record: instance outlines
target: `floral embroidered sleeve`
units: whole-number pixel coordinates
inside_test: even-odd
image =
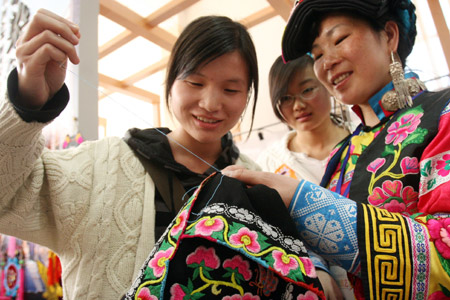
[[[386,210],[369,205],[357,203],[338,194],[306,181],[301,181],[289,207],[289,211],[301,236],[306,244],[329,261],[340,265],[350,272],[363,277],[369,284],[366,291],[369,295],[376,295],[378,290],[397,290],[393,293],[406,293],[404,299],[428,299],[428,296],[450,296],[450,219],[442,215],[416,215],[411,217],[398,213],[391,213]],[[358,245],[357,236],[364,236],[363,242]]]
[[[446,106],[441,115],[439,123],[439,129],[436,136],[424,151],[420,160],[420,175],[419,200],[418,205],[419,211],[430,213],[450,213],[450,203],[449,199],[450,191],[450,105]]]

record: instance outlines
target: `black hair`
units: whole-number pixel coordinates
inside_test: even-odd
[[[170,92],[175,80],[185,78],[204,65],[225,54],[235,51],[240,53],[247,64],[249,77],[248,80],[249,85],[248,88],[249,98],[253,95],[254,101],[252,109],[252,114],[250,130],[252,129],[256,106],[258,91],[258,82],[259,84],[257,58],[255,48],[253,42],[249,33],[243,25],[224,16],[205,16],[192,21],[181,33],[172,50],[168,65],[166,76],[165,93],[166,104],[170,111],[169,101]]]

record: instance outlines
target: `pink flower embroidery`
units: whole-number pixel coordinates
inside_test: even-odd
[[[222,220],[218,218],[212,218],[212,220],[210,217],[203,219],[198,222],[195,227],[195,233],[198,234],[205,236],[209,236],[214,232],[220,231],[224,228],[224,224]]]
[[[232,258],[233,259],[228,259],[224,261],[223,266],[224,268],[237,269],[238,272],[242,275],[244,279],[248,281],[251,278],[252,274],[249,263],[248,261],[242,259],[241,255],[237,255]]]
[[[183,290],[179,284],[174,284],[170,289],[170,293],[171,297],[170,300],[183,300],[183,299],[186,294]]]
[[[157,252],[153,258],[149,261],[148,266],[150,268],[153,270],[154,276],[159,277],[164,273],[166,265],[165,266],[166,260],[170,258],[173,252],[174,248],[172,246],[171,248]]]
[[[438,220],[432,219],[428,220],[427,224],[431,237],[434,242],[437,249],[440,253],[445,259],[450,259],[450,218],[444,218]]]
[[[384,208],[390,211],[389,207],[395,210],[392,212],[399,212],[400,202],[404,204],[402,212],[406,212],[410,214],[415,212],[416,207],[417,209],[418,193],[410,186],[403,188],[403,183],[398,180],[392,181],[388,180],[383,182],[382,187],[376,187],[373,192],[368,198],[369,203],[375,206]],[[387,203],[392,202],[390,206]]]
[[[280,251],[276,250],[272,251],[272,255],[275,261],[274,262],[274,269],[279,272],[281,272],[282,275],[286,276],[289,274],[290,270],[294,270],[298,268],[299,266],[297,261],[293,258]]]
[[[419,166],[418,159],[415,157],[406,157],[402,159],[401,164],[402,173],[405,174],[415,174],[419,173]]]
[[[297,300],[317,300],[319,299],[317,295],[314,293],[310,291],[308,291],[304,294],[302,294],[297,297]]]
[[[260,297],[257,295],[253,295],[250,293],[245,293],[242,297],[240,294],[236,294],[232,296],[226,296],[221,299],[223,300],[260,300]]]
[[[185,227],[187,215],[187,210],[184,210],[177,218],[175,224],[172,228],[171,230],[171,234],[172,236],[176,236],[179,232],[180,231]]]
[[[393,143],[394,146],[404,141],[408,136],[408,135],[416,130],[421,121],[420,119],[424,113],[421,113],[417,115],[412,114],[408,114],[401,117],[400,121],[396,121],[389,127],[387,131],[388,133],[385,139],[386,144]]]
[[[384,208],[390,212],[396,212],[401,213],[405,211],[406,211],[406,207],[405,203],[401,202],[398,202],[397,200],[393,200],[390,202],[385,204],[384,207]]]
[[[186,258],[186,262],[188,265],[195,264],[202,265],[209,268],[213,269],[217,269],[220,265],[220,260],[218,256],[216,255],[215,250],[214,248],[209,248],[207,249],[203,246],[198,246],[197,249]]]
[[[302,262],[305,269],[306,275],[310,277],[315,278],[317,277],[316,270],[316,269],[313,264],[310,258],[303,257],[299,257],[300,261]]]
[[[384,158],[378,158],[371,163],[369,165],[366,170],[372,173],[376,173],[378,169],[384,165],[386,161]]]
[[[259,252],[261,247],[257,240],[258,236],[256,232],[252,231],[245,227],[244,227],[240,229],[237,233],[230,236],[230,240],[231,244],[232,244],[239,247],[244,247],[250,251],[255,253]]]
[[[438,160],[436,166],[436,167],[439,171],[438,170],[438,175],[445,177],[446,176],[450,173],[450,154],[445,154],[442,158],[444,159],[442,160]]]
[[[137,300],[157,300],[159,299],[155,296],[153,294],[152,296],[150,291],[147,287],[143,287],[139,292],[137,296]]]

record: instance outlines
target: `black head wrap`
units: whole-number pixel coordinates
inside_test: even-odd
[[[374,24],[380,29],[384,28],[385,23],[390,20],[394,21],[398,24],[400,32],[400,36],[398,53],[403,63],[411,51],[414,44],[416,33],[416,22],[415,7],[410,0],[297,0],[295,3],[286,27],[282,40],[282,54],[285,62],[292,60],[309,52],[316,33],[312,29],[315,22],[324,14],[335,12],[352,13]]]

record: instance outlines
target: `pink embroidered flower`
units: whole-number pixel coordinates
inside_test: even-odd
[[[383,182],[382,187],[376,187],[373,192],[368,198],[369,203],[375,206],[384,208],[390,211],[389,208],[393,208],[395,212],[399,212],[398,209],[400,208],[399,204],[404,202],[404,210],[401,212],[406,212],[410,214],[415,212],[417,205],[418,197],[418,193],[410,186],[403,188],[403,183],[398,180],[392,181],[388,180]],[[387,205],[388,203],[393,201],[398,201],[392,203],[391,206]]]
[[[195,264],[202,265],[209,268],[213,269],[217,269],[220,265],[220,260],[218,256],[216,255],[215,250],[214,248],[209,248],[207,249],[203,246],[198,246],[197,249],[186,258],[186,262],[188,265]]]
[[[384,205],[384,209],[388,210],[390,212],[396,212],[401,213],[405,211],[406,211],[406,207],[405,203],[401,202],[396,201],[398,200],[392,200],[391,202],[387,203]]]
[[[376,173],[378,169],[384,165],[386,161],[384,158],[377,158],[372,163],[371,162],[367,168],[367,172],[368,171],[372,173]]]
[[[250,251],[255,253],[259,252],[261,247],[257,240],[258,236],[257,232],[252,231],[245,227],[244,227],[240,229],[237,233],[230,236],[230,240],[231,244],[240,247],[244,247]]]
[[[159,277],[164,273],[166,267],[165,262],[166,264],[166,260],[170,258],[174,250],[173,246],[171,248],[157,252],[153,258],[149,261],[148,266],[150,268],[153,270],[154,276]]]
[[[214,232],[220,231],[224,228],[224,224],[222,220],[218,218],[212,218],[208,217],[201,220],[195,225],[195,233],[198,234],[205,236],[209,236]]]
[[[315,278],[317,277],[316,270],[316,269],[313,264],[310,258],[303,257],[299,257],[300,261],[302,262],[305,269],[306,275],[310,277]]]
[[[176,236],[179,232],[180,231],[185,227],[188,210],[184,210],[177,218],[175,224],[172,228],[171,230],[171,234],[172,236]]]
[[[304,294],[302,294],[297,297],[297,300],[317,300],[319,299],[317,295],[314,293],[310,291],[308,291]]]
[[[153,294],[152,296],[150,291],[147,287],[143,287],[139,292],[137,296],[137,300],[157,300],[159,299],[155,296]]]
[[[443,158],[442,160],[438,160],[436,166],[436,167],[439,171],[438,170],[438,175],[445,177],[446,176],[450,173],[450,154],[446,154],[441,158]]]
[[[404,141],[408,136],[408,135],[416,130],[421,121],[420,119],[424,113],[421,113],[417,115],[412,114],[408,114],[401,117],[400,121],[396,121],[389,127],[387,131],[388,133],[385,139],[386,144],[393,143],[394,146]]]
[[[298,268],[299,266],[297,261],[292,257],[290,257],[281,251],[275,250],[272,252],[272,256],[274,259],[274,269],[279,272],[283,275],[286,276],[289,274],[290,270],[294,270]]]
[[[437,249],[440,253],[445,259],[450,259],[450,218],[444,218],[442,219],[432,219],[428,220],[427,224],[431,237],[434,242]]]
[[[245,293],[242,297],[240,294],[236,294],[232,296],[226,296],[221,299],[223,300],[260,300],[260,297],[257,295],[253,295],[250,293]]]
[[[242,275],[244,279],[248,281],[251,278],[252,274],[249,263],[248,261],[242,259],[241,255],[237,255],[232,258],[233,259],[228,259],[224,261],[223,266],[224,268],[237,269],[238,273]]]
[[[401,164],[402,173],[405,174],[415,174],[419,173],[419,166],[418,159],[415,157],[406,157],[402,159]]]
[[[172,285],[172,286],[170,289],[170,293],[171,297],[170,300],[183,300],[183,299],[186,294],[183,290],[180,285],[176,283],[177,284]]]

